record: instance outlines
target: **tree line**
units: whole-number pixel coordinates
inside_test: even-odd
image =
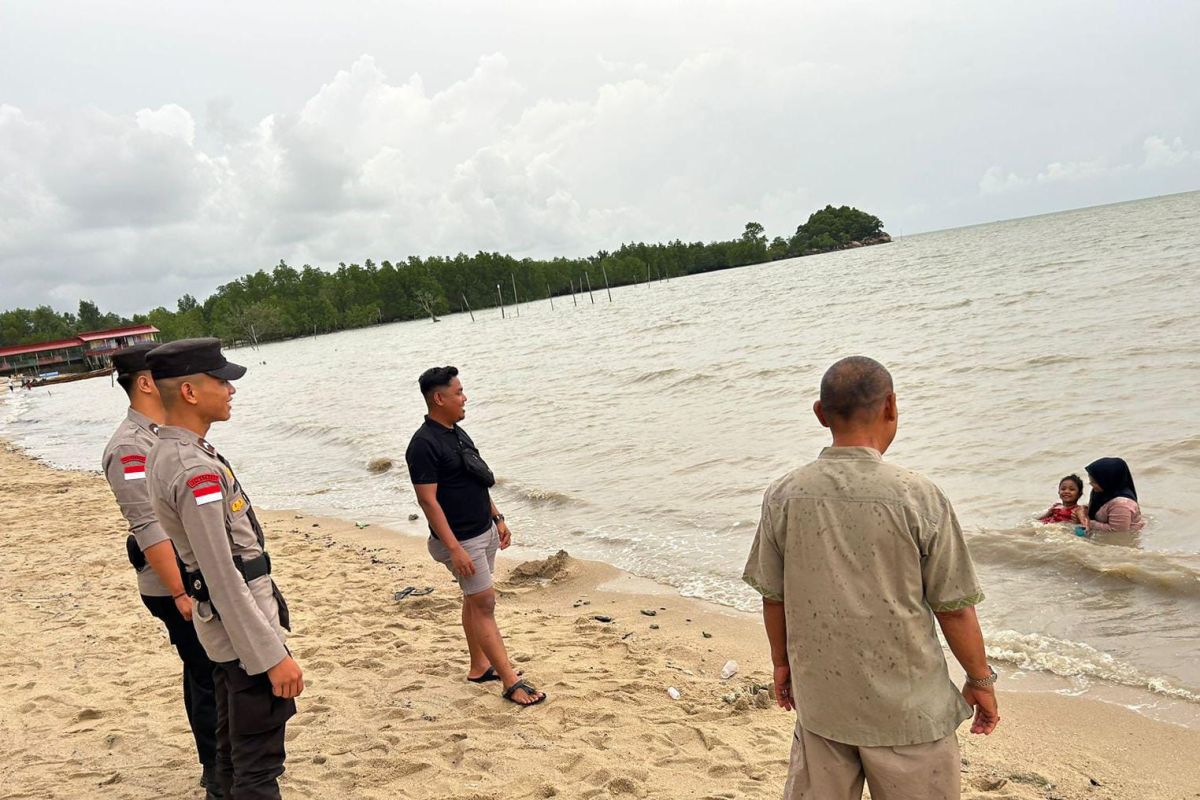
[[[186,293],[171,310],[162,306],[127,319],[111,313],[102,314],[92,302],[80,301],[78,313],[58,313],[48,306],[0,312],[0,346],[67,338],[79,332],[131,324],[150,324],[160,329],[162,341],[198,336],[215,336],[226,342],[281,339],[467,310],[512,303],[514,282],[518,299],[523,302],[603,286],[605,277],[613,287],[755,264],[888,240],[879,218],[847,206],[827,206],[811,215],[790,238],[767,239],[763,226],[751,221],[737,239],[709,242],[633,243],[583,258],[530,259],[495,253],[422,258],[413,255],[404,260],[342,264],[332,272],[306,265],[297,269],[282,261],[270,270],[259,270],[221,286],[203,302]]]

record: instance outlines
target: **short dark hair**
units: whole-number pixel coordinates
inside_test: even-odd
[[[894,389],[891,374],[878,362],[865,356],[854,356],[841,359],[828,368],[820,383],[820,401],[822,410],[826,415],[845,420],[849,420],[861,414],[874,410]]]
[[[428,399],[433,391],[447,386],[459,373],[458,369],[452,365],[442,367],[433,367],[423,372],[419,378],[419,386],[422,395]]]
[[[1066,481],[1070,481],[1075,484],[1078,492],[1082,494],[1084,486],[1081,477],[1073,473],[1060,479],[1059,484]]]
[[[136,373],[132,373],[130,374],[121,374],[116,377],[116,382],[125,392],[127,396],[132,396],[132,392],[134,380],[136,377]]]

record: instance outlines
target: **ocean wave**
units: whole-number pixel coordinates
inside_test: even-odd
[[[1023,633],[1011,630],[985,632],[985,645],[989,658],[1013,664],[1022,669],[1049,672],[1063,677],[1099,679],[1111,683],[1145,690],[1194,703],[1200,703],[1200,694],[1191,689],[1174,685],[1165,677],[1146,674],[1140,670],[1086,644],[1039,634]]]
[[[498,478],[496,484],[520,500],[537,507],[560,507],[570,505],[583,504],[581,500],[565,493],[541,487],[525,486],[510,479]]]
[[[1040,526],[985,532],[970,536],[970,549],[975,556],[1018,569],[1036,565],[1073,569],[1087,574],[1112,578],[1182,597],[1200,597],[1200,555],[1193,555],[1143,550],[1117,544],[1108,545],[1075,535],[1068,526],[1058,525]]]
[[[691,373],[669,384],[669,388],[682,388],[694,386],[699,386],[721,381],[718,377],[705,373]]]
[[[628,386],[643,383],[657,382],[671,378],[681,373],[681,369],[673,367],[667,367],[662,369],[646,371],[622,382],[622,385]]]
[[[279,422],[275,428],[287,438],[299,438],[352,447],[357,447],[366,443],[366,437],[356,435],[343,425],[319,423],[305,420],[291,422]]]

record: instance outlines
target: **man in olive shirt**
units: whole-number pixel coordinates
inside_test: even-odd
[[[119,351],[110,356],[120,385],[130,399],[127,415],[106,446],[102,461],[104,472],[130,530],[125,548],[136,571],[139,593],[150,613],[163,622],[183,664],[183,695],[186,714],[202,768],[201,785],[207,787],[209,799],[222,797],[215,777],[217,712],[214,698],[213,665],[200,643],[192,623],[192,604],[184,588],[174,548],[155,515],[149,496],[146,463],[165,413],[146,361],[147,353],[160,345],[146,342]]]
[[[759,526],[743,578],[763,595],[763,614],[772,654],[777,702],[798,715],[785,794],[786,800],[845,800],[860,798],[865,778],[874,800],[942,800],[960,797],[960,758],[955,729],[976,710],[971,732],[989,734],[999,721],[993,683],[974,606],[984,599],[955,514],[946,496],[927,478],[881,460],[896,434],[898,414],[891,376],[876,360],[853,356],[835,363],[824,375],[814,412],[834,439],[817,460],[775,481],[765,493]],[[935,617],[967,678],[961,693],[951,681],[933,623]]]

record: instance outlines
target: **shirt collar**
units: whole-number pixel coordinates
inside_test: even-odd
[[[457,426],[457,425],[448,428],[441,423],[435,420],[428,414],[424,416],[425,424],[437,431],[448,433],[453,432]]]
[[[868,447],[826,447],[821,452],[819,458],[837,460],[867,460],[881,462],[883,457],[876,449]]]
[[[153,432],[156,425],[153,421],[143,414],[130,407],[127,413],[127,420],[132,423],[145,430]]]
[[[159,426],[158,435],[160,439],[170,439],[182,441],[194,444],[211,453],[215,453],[215,448],[202,437],[183,427],[167,425]]]

